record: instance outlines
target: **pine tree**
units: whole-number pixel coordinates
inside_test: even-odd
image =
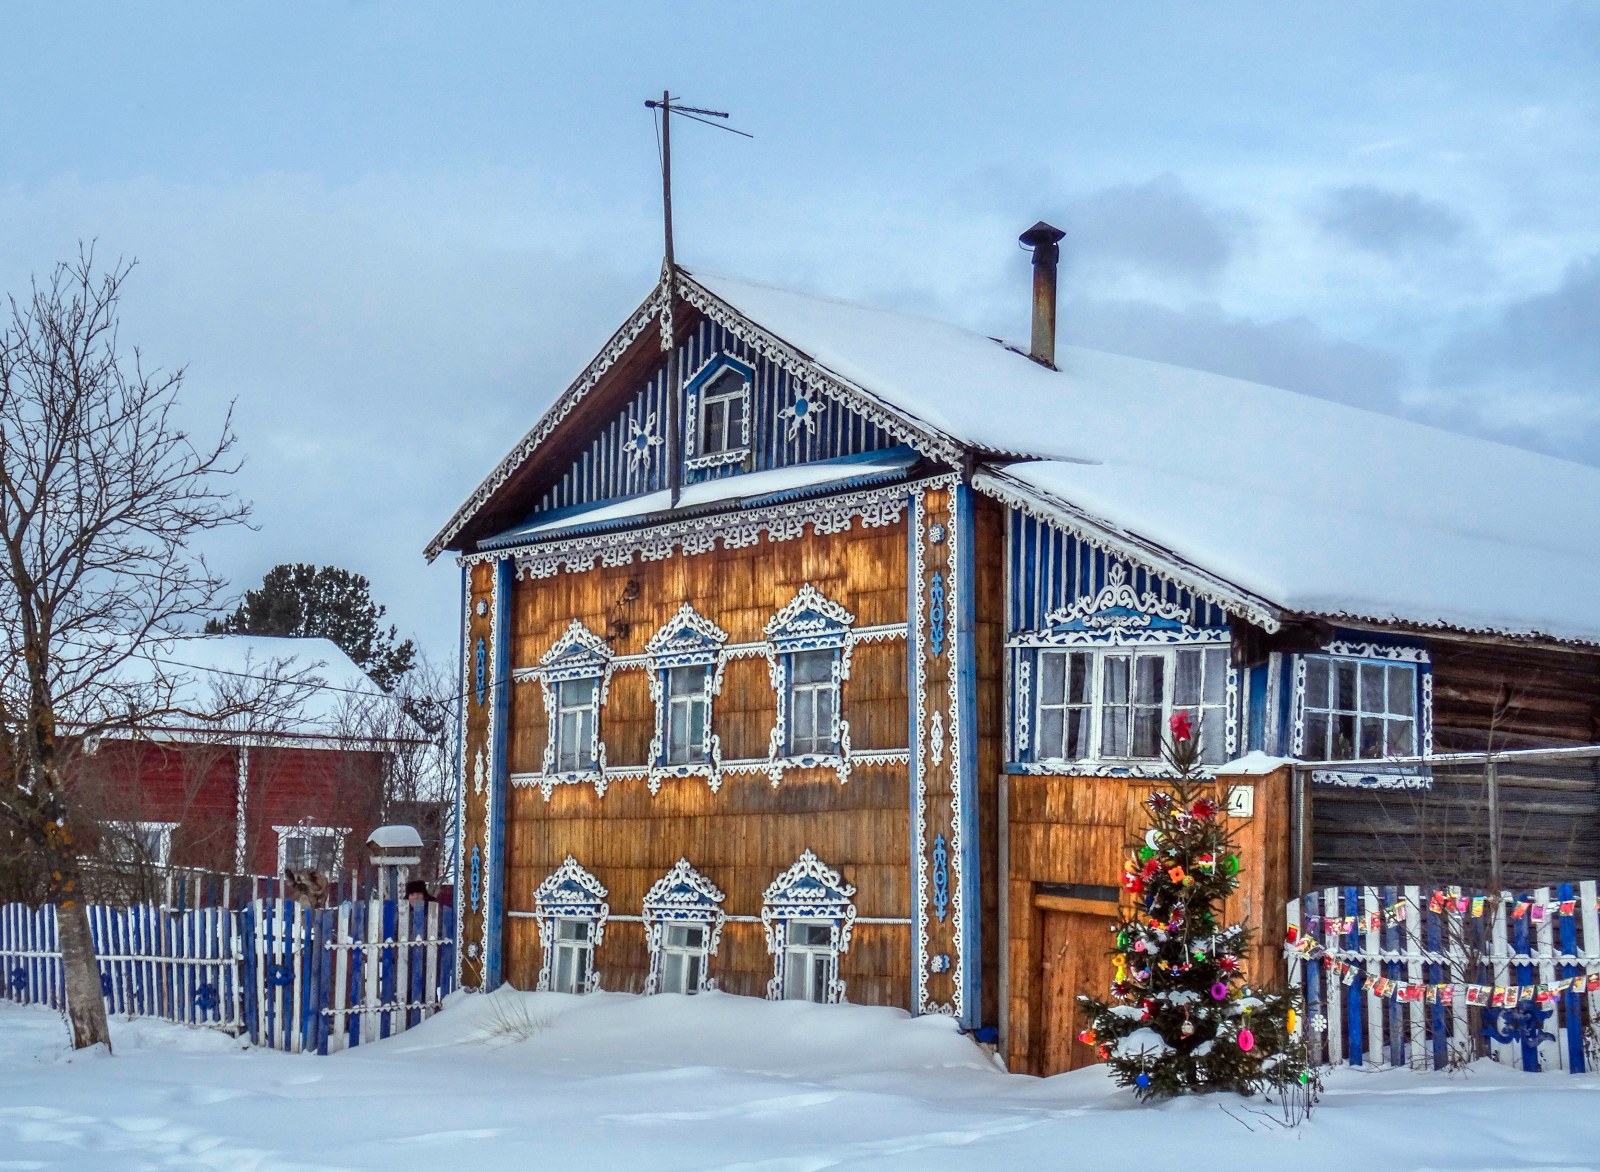
[[[207,622],[206,632],[289,637],[325,637],[337,645],[385,691],[392,691],[414,664],[417,650],[410,639],[397,643],[397,628],[380,624],[386,608],[371,599],[369,581],[362,575],[337,567],[282,563],[267,572],[259,589],[247,591],[236,610],[222,619]]]
[[[1290,991],[1254,991],[1244,984],[1243,958],[1251,937],[1243,925],[1222,926],[1218,919],[1226,897],[1238,886],[1239,859],[1211,783],[1195,775],[1201,749],[1185,712],[1171,719],[1172,736],[1163,753],[1177,775],[1169,789],[1153,793],[1146,801],[1150,824],[1144,840],[1131,844],[1122,885],[1136,899],[1133,911],[1123,916],[1115,930],[1113,1003],[1081,996],[1090,1024],[1079,1039],[1096,1047],[1121,1086],[1132,1087],[1142,1100],[1213,1091],[1231,1091],[1247,1095],[1270,1089],[1294,1097],[1299,1115],[1307,1112],[1320,1084],[1295,1029],[1298,994]]]

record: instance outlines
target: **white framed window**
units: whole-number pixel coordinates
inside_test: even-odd
[[[786,925],[783,965],[783,999],[826,1003],[836,977],[838,954],[833,941],[835,932],[834,925],[827,921],[790,920]]]
[[[598,709],[599,679],[594,677],[558,681],[554,687],[557,708],[556,725],[556,767],[559,772],[566,773],[591,770],[595,767],[595,746]]]
[[[1178,711],[1188,712],[1200,738],[1202,764],[1222,764],[1227,754],[1227,690],[1229,655],[1226,643],[1201,646],[1123,646],[1101,649],[1039,649],[1036,654],[1033,758],[1038,761],[1154,762],[1160,759],[1170,717]]]
[[[748,398],[748,384],[742,373],[732,368],[727,368],[707,383],[701,394],[699,407],[700,419],[701,454],[710,455],[742,449],[746,446]]]
[[[664,763],[668,765],[697,764],[707,760],[707,735],[709,727],[710,699],[709,695],[710,671],[707,665],[696,664],[666,669],[665,686],[666,699]]]
[[[706,923],[680,922],[663,924],[661,951],[661,992],[686,994],[691,995],[701,991],[705,979],[710,928]]]
[[[593,966],[593,922],[589,919],[562,919],[555,919],[551,985],[552,991],[568,993],[588,993]]]
[[[342,866],[344,842],[350,828],[312,826],[276,826],[275,830],[278,836],[278,869],[280,874],[287,870],[310,870],[322,875],[332,875]]]
[[[588,993],[599,987],[600,975],[595,966],[595,952],[601,945],[609,911],[606,888],[570,854],[534,891],[534,905],[543,957],[538,979],[538,989],[574,993]]]
[[[161,866],[169,865],[171,857],[172,832],[179,824],[174,822],[114,821],[103,824],[102,839],[109,856],[117,862]]]
[[[838,651],[831,649],[796,652],[789,657],[787,718],[788,752],[792,757],[810,754],[833,754],[837,749],[835,731],[838,706]]]
[[[766,930],[768,948],[774,959],[774,975],[768,984],[767,995],[770,1000],[806,1000],[832,1004],[844,999],[844,982],[840,974],[840,957],[848,952],[856,913],[853,899],[856,889],[808,849],[790,869],[773,881],[764,894],[761,918]]]
[[[1419,672],[1416,663],[1313,655],[1304,659],[1302,757],[1309,760],[1373,760],[1389,757],[1406,757],[1419,755]]]

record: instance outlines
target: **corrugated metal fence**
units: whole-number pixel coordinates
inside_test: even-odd
[[[1593,880],[1491,894],[1455,887],[1330,887],[1289,903],[1286,912],[1291,979],[1301,982],[1307,1008],[1301,1026],[1316,1058],[1324,1062],[1441,1069],[1485,1055],[1525,1070],[1585,1071],[1596,1066],[1594,1027],[1600,1020],[1600,909]]]
[[[108,1011],[245,1032],[255,1044],[290,1051],[328,1053],[404,1031],[432,1015],[455,983],[454,919],[433,902],[418,907],[396,900],[341,904],[337,908],[307,909],[291,901],[263,899],[238,910],[208,908],[181,912],[149,906],[117,907],[90,905],[89,913]],[[54,907],[0,906],[0,997],[61,1007],[65,998]]]

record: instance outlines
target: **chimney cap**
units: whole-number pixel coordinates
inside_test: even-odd
[[[1018,239],[1020,243],[1030,248],[1048,245],[1055,245],[1064,238],[1065,232],[1041,220],[1020,235]]]

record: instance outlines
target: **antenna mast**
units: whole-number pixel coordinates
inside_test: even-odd
[[[671,124],[674,114],[749,138],[750,134],[709,119],[728,119],[727,112],[674,104],[669,91],[664,90],[660,100],[646,100],[645,107],[660,111],[659,136],[661,171],[664,244],[662,329],[661,344],[667,355],[666,454],[671,507],[676,509],[681,493],[681,453],[678,396],[677,353],[673,337],[672,312],[676,289],[672,205]]]

